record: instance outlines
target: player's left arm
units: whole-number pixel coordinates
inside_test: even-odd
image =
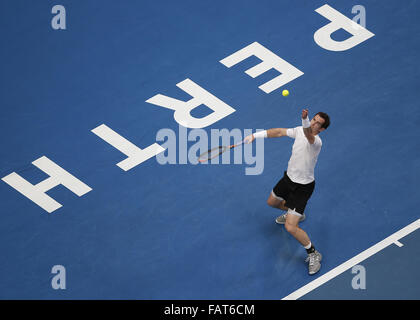
[[[312,133],[311,127],[310,126],[310,122],[308,116],[308,109],[304,109],[302,112],[302,121],[303,129],[305,136],[310,144],[314,144],[315,142],[315,137]]]

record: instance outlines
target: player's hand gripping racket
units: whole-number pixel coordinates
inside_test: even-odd
[[[205,162],[216,157],[217,157],[226,151],[241,145],[246,141],[244,140],[236,144],[228,146],[221,146],[210,149],[207,151],[203,153],[198,157],[198,161],[201,162]]]

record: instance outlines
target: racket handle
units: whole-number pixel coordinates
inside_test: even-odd
[[[244,144],[244,140],[242,140],[242,141],[236,144],[230,146],[230,148],[233,148],[241,145]]]

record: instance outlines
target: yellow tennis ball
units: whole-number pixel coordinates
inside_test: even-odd
[[[284,95],[285,97],[289,95],[289,91],[287,90],[283,90],[282,93],[283,97]]]

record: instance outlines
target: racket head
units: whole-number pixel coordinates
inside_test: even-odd
[[[201,162],[205,162],[214,158],[218,156],[230,148],[227,146],[219,146],[214,148],[213,148],[203,153],[198,157],[198,161]]]

